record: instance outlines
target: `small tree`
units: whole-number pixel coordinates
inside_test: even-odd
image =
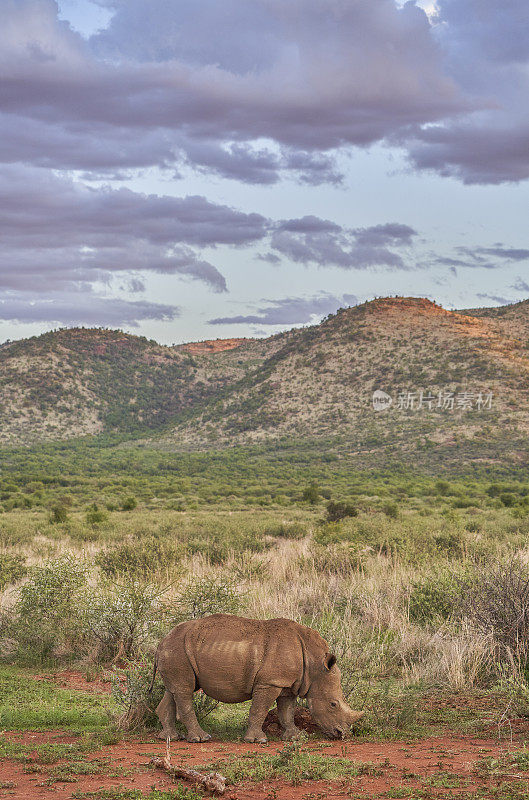
[[[466,611],[476,627],[485,632],[491,632],[500,649],[510,658],[514,656],[526,669],[529,661],[529,568],[518,559],[514,558],[507,563],[482,568],[468,590],[466,598]]]
[[[309,503],[313,505],[319,502],[320,498],[320,493],[319,489],[317,485],[313,483],[304,489],[302,495],[302,500]]]
[[[62,503],[58,503],[53,506],[50,510],[50,522],[57,524],[63,523],[67,521],[68,517],[68,513],[66,505]]]
[[[356,517],[358,514],[358,509],[351,504],[348,504],[344,502],[334,501],[331,500],[326,506],[327,516],[327,521],[332,522],[336,522],[348,517]]]
[[[135,497],[131,495],[130,497],[125,498],[123,502],[121,507],[123,511],[129,511],[134,510],[137,506],[137,501]]]

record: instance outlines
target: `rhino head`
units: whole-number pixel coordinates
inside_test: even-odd
[[[341,674],[336,662],[335,654],[326,653],[322,663],[317,666],[306,697],[311,715],[316,723],[328,737],[335,739],[342,738],[353,724],[364,716],[364,712],[357,712],[352,710],[345,701],[341,685]]]

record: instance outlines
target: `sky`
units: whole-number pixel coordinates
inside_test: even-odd
[[[238,336],[265,336],[291,327],[312,324],[340,308],[385,295],[426,296],[450,309],[497,305],[529,298],[529,5],[523,0],[450,0],[398,2],[391,0],[2,0],[0,43],[0,342],[71,325],[117,328],[168,343]]]

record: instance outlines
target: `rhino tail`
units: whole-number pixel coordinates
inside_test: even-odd
[[[151,683],[149,687],[148,691],[149,695],[152,692],[154,685],[157,668],[158,664],[157,663],[157,655],[156,653],[154,660],[153,672],[152,677]]]

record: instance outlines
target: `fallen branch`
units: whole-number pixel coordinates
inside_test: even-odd
[[[182,778],[195,784],[203,786],[207,791],[213,794],[224,794],[226,786],[226,778],[219,773],[213,772],[206,774],[188,768],[175,766],[171,764],[170,758],[166,757],[162,758],[158,757],[153,757],[150,762],[159,768],[163,769],[170,775],[175,778]]]

